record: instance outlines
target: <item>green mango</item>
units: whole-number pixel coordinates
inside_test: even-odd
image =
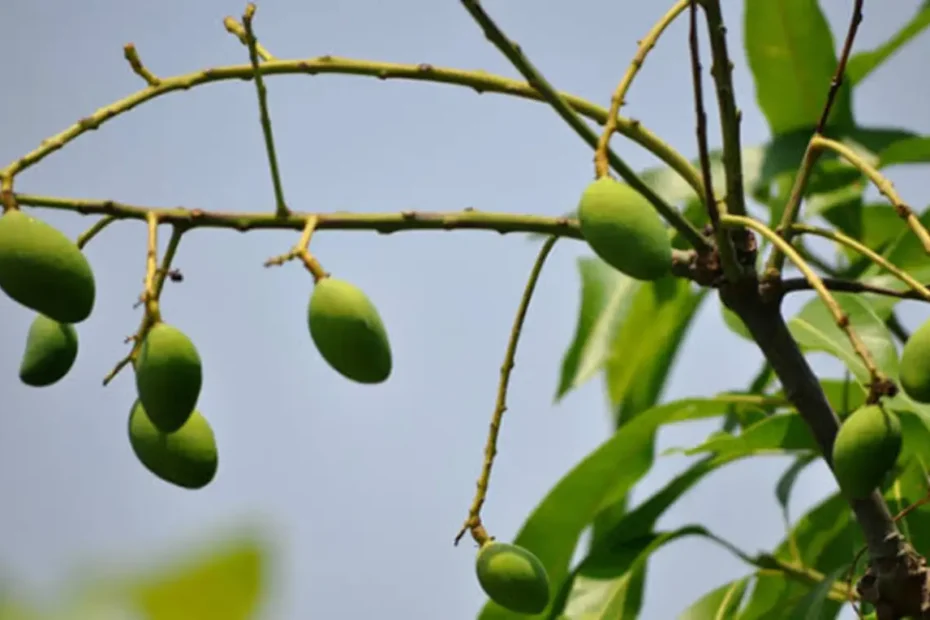
[[[218,454],[214,434],[208,422],[199,411],[194,411],[180,429],[171,433],[164,433],[155,426],[140,402],[136,400],[131,409],[128,426],[128,430],[131,446],[135,455],[148,470],[161,479],[180,487],[190,489],[200,489],[210,483],[214,478],[218,468]]]
[[[95,301],[95,280],[90,264],[75,243],[57,229],[18,210],[11,210],[0,216],[0,289],[16,302],[61,323],[79,323],[90,317]]]
[[[375,306],[359,288],[343,280],[326,277],[316,283],[308,305],[308,325],[313,342],[323,358],[332,368],[350,380],[366,384],[381,383],[389,377],[392,370],[392,353],[386,330]]]
[[[894,467],[902,448],[903,442],[901,423],[896,414],[874,404],[861,406],[843,421],[836,436],[832,452],[832,463],[834,474],[842,491],[852,499],[860,499],[869,495],[872,491],[881,486],[886,476]]]
[[[899,367],[899,378],[902,389],[912,399],[921,403],[930,403],[930,321],[927,321],[913,332],[903,347]]]
[[[628,185],[605,176],[587,185],[577,208],[582,236],[598,257],[619,271],[637,280],[650,281],[669,275],[672,264],[672,246],[667,229],[652,205],[638,192]]]
[[[491,600],[510,611],[527,614],[537,614],[543,611],[549,603],[550,591],[549,579],[544,567],[538,558],[528,550],[519,546],[491,540],[483,544],[479,549],[476,560],[476,571],[478,580],[482,588]]]
[[[70,371],[78,355],[78,338],[76,330],[72,324],[60,323],[46,316],[39,314],[34,318],[27,335],[26,344],[19,371],[19,377],[24,384],[36,387],[44,387],[56,383]]]
[[[198,400],[202,386],[202,364],[197,349],[188,337],[178,329],[165,323],[157,323],[147,333],[134,364],[137,391],[140,401],[154,424],[163,432],[170,433],[181,428],[193,412]]]

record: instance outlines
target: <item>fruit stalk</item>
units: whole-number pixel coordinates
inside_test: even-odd
[[[538,280],[546,260],[558,238],[554,236],[546,240],[539,252],[528,279],[516,314],[500,371],[500,379],[497,392],[496,403],[491,422],[484,452],[484,459],[480,476],[477,482],[477,490],[470,508],[468,517],[453,541],[457,545],[466,532],[470,530],[474,540],[481,546],[487,541],[488,535],[481,523],[480,512],[486,497],[494,459],[497,452],[496,445],[503,417],[506,410],[506,400],[510,377],[513,369],[516,352],[526,315]]]

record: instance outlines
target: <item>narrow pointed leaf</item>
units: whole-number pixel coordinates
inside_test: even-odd
[[[724,585],[710,592],[694,603],[678,616],[678,620],[724,620],[735,617],[745,595],[749,579],[744,578]]]

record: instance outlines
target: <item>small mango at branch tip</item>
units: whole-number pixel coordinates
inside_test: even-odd
[[[670,273],[673,260],[672,245],[667,228],[649,201],[632,187],[606,175],[589,184],[583,192],[577,210],[582,236],[598,257],[619,271],[637,280],[648,281],[656,280]]]
[[[171,433],[164,433],[155,426],[140,402],[136,400],[131,409],[128,424],[128,432],[133,452],[145,468],[162,480],[180,487],[193,490],[203,488],[213,480],[218,470],[218,454],[214,434],[208,422],[199,411],[194,411],[180,429]]]
[[[358,383],[369,384],[382,383],[388,379],[392,370],[392,352],[386,329],[376,308],[369,298],[357,287],[349,282],[331,277],[325,277],[316,282],[308,304],[307,319],[311,337],[320,354],[331,367],[345,377]]]
[[[29,329],[19,371],[20,380],[25,384],[34,387],[46,387],[56,383],[67,375],[75,362],[78,352],[78,338],[76,330],[73,325],[56,321],[39,313],[34,319]]]
[[[549,603],[550,593],[549,579],[545,568],[537,557],[525,548],[512,544],[489,540],[480,547],[476,557],[476,572],[479,583],[484,591],[492,601],[511,611],[527,614],[536,614],[545,610]]]
[[[17,209],[12,209],[0,216],[0,290],[19,304],[59,322],[71,324],[80,323],[89,317],[94,307],[96,292],[95,278],[89,262],[75,243],[56,228]]]
[[[908,338],[902,350],[899,367],[900,369],[899,378],[902,389],[910,398],[920,403],[930,403],[930,321],[926,321],[916,330]]]
[[[835,438],[832,453],[832,464],[834,473],[841,490],[852,499],[864,498],[881,485],[889,472],[894,468],[903,446],[902,426],[897,414],[877,404],[869,404],[858,408],[843,421]]]
[[[170,433],[179,430],[192,414],[199,398],[203,382],[202,363],[197,349],[191,340],[180,330],[160,321],[150,328],[144,339],[134,363],[137,393],[141,402],[153,423],[163,432]]]

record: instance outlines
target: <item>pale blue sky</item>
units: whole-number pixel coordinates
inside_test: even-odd
[[[482,232],[319,233],[312,245],[328,270],[361,286],[379,306],[394,345],[395,369],[390,382],[376,387],[351,384],[326,367],[313,347],[304,323],[310,276],[295,265],[265,271],[261,262],[293,244],[294,233],[195,231],[184,240],[176,261],[187,280],[166,288],[164,316],[195,339],[206,366],[201,408],[215,429],[221,456],[220,474],[208,489],[190,493],[165,484],[146,472],[130,452],[125,426],[135,387],[128,371],[104,390],[99,380],[126,351],[122,341],[139,322],[133,306],[143,275],[145,226],[134,221],[111,227],[88,247],[100,288],[94,316],[80,326],[81,353],[73,372],[55,387],[39,391],[19,384],[15,371],[31,314],[0,297],[0,394],[0,496],[4,497],[0,565],[30,588],[57,587],[85,561],[134,562],[163,557],[221,524],[255,520],[273,529],[278,551],[265,619],[392,618],[461,620],[472,619],[484,600],[473,574],[473,549],[450,544],[472,497],[506,338],[536,247],[521,237]],[[293,209],[376,211],[477,209],[558,215],[574,207],[593,170],[590,149],[544,105],[449,86],[328,75],[274,77],[267,82],[286,196]],[[153,72],[164,76],[247,60],[246,50],[221,26],[225,14],[241,15],[244,2],[3,0],[0,161],[4,164],[93,110],[143,86],[122,58],[122,44],[132,40]],[[222,210],[271,210],[273,200],[252,84],[235,80],[160,98],[81,138],[17,179],[19,191]],[[484,520],[495,536],[509,539],[552,483],[607,436],[609,424],[600,380],[552,405],[561,356],[572,335],[578,302],[576,257],[588,254],[580,242],[559,243],[541,279],[524,333]],[[260,4],[255,26],[261,41],[279,57],[335,55],[516,73],[454,0],[319,2],[268,0]],[[486,8],[557,86],[605,105],[637,44],[666,3],[488,1]],[[663,528],[699,521],[751,552],[773,546],[784,534],[772,487],[786,461],[771,457],[720,470],[687,495],[659,523]],[[690,156],[695,154],[685,20],[671,28],[636,81],[626,111]],[[703,593],[750,570],[708,542],[684,540],[653,556],[642,619],[669,619]],[[667,399],[742,387],[758,366],[758,352],[725,333],[715,298],[706,303],[670,381]],[[898,124],[930,134],[930,82],[925,79],[930,37],[924,35],[857,91],[856,113],[867,124]],[[767,138],[742,51],[741,1],[725,2],[747,146]],[[899,0],[867,12],[857,49],[883,42],[917,6],[917,0]],[[833,483],[821,463],[802,475],[791,508],[796,516],[831,491]],[[926,168],[894,171],[897,186],[916,207],[927,205]],[[662,430],[658,449],[697,443],[713,424],[690,424]],[[641,499],[685,466],[687,458],[663,457],[633,496]],[[650,154],[616,137],[613,145],[636,169],[655,164]],[[92,220],[46,211],[44,217],[73,236]],[[833,24],[846,24],[850,2],[824,1]],[[926,312],[910,305],[905,321],[913,326]],[[703,347],[715,352],[712,365],[694,355]]]

